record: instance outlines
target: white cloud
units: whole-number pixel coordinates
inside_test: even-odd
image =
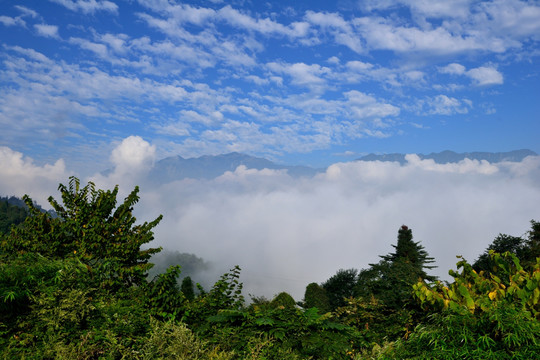
[[[109,56],[107,46],[103,44],[93,42],[86,39],[80,38],[75,38],[73,37],[68,40],[72,43],[78,45],[83,49],[88,50],[94,53],[100,57],[103,58],[108,58]]]
[[[469,112],[472,107],[472,101],[465,99],[460,100],[456,98],[447,96],[441,94],[436,96],[427,98],[423,100],[418,101],[418,108],[417,112],[424,115],[442,115],[465,114]]]
[[[79,11],[85,14],[92,14],[98,11],[104,11],[113,13],[117,13],[119,7],[113,2],[105,0],[48,0],[55,3],[56,3],[65,7],[72,11]]]
[[[475,84],[479,86],[496,85],[503,84],[503,75],[494,68],[490,67],[483,66],[481,67],[471,69],[466,73],[470,78],[474,80]]]
[[[344,45],[357,53],[362,53],[364,50],[361,38],[355,32],[349,22],[344,19],[340,14],[320,12],[307,11],[305,15],[306,21],[313,25],[321,28],[324,32],[328,32],[332,35],[335,42],[339,44]]]
[[[24,6],[16,5],[17,6],[13,6],[17,9],[21,12],[22,12],[22,16],[28,16],[32,18],[36,18],[39,17],[39,14],[35,11],[31,9]]]
[[[400,109],[393,105],[377,101],[373,96],[355,90],[344,93],[354,118],[360,118],[379,117],[377,118],[399,115]]]
[[[404,54],[411,53],[427,53],[435,55],[442,55],[457,54],[471,51],[482,50],[487,50],[495,52],[502,52],[506,49],[498,43],[482,41],[476,37],[465,34],[454,33],[451,31],[442,27],[423,29],[412,27],[393,24],[390,20],[382,18],[371,17],[355,18],[354,23],[359,29],[360,34],[365,38],[368,45],[371,49],[389,50]]]
[[[243,14],[229,5],[227,5],[218,11],[217,15],[222,19],[235,26],[269,35],[274,34],[280,34],[295,37],[301,37],[306,35],[309,25],[306,23],[297,22],[288,27],[274,21],[268,18],[260,19],[255,19],[247,15]]]
[[[474,85],[480,86],[495,85],[500,85],[504,83],[503,76],[497,69],[492,66],[483,66],[467,70],[462,64],[453,63],[446,66],[438,69],[440,73],[455,75],[461,75],[466,76],[473,80]]]
[[[309,65],[304,63],[297,63],[291,64],[271,62],[265,65],[267,68],[277,73],[289,75],[292,79],[291,83],[295,85],[305,86],[313,90],[320,90],[322,86],[326,83],[325,76],[331,74],[331,69],[317,64],[313,64]]]
[[[13,195],[19,197],[27,194],[34,200],[44,207],[48,208],[47,198],[51,195],[51,191],[57,188],[58,184],[66,180],[68,177],[64,161],[60,159],[53,164],[36,165],[32,159],[25,156],[21,153],[4,146],[0,146],[0,167],[2,170],[0,173],[0,190],[3,196],[9,196]]]
[[[530,36],[538,38],[540,31],[540,23],[538,20],[540,16],[540,4],[537,2],[514,0],[495,0],[490,2],[484,1],[477,4],[478,11],[474,17],[478,25],[478,27],[505,38],[510,38],[519,39]]]
[[[439,69],[441,73],[458,75],[462,75],[464,74],[466,69],[463,65],[457,63],[453,63]]]
[[[3,15],[0,15],[0,23],[1,23],[5,26],[25,26],[26,24],[24,20],[19,17],[11,17]]]
[[[530,219],[539,219],[540,185],[540,157],[529,157],[519,163],[505,163],[491,164],[485,161],[464,160],[453,164],[436,164],[431,160],[421,160],[415,155],[408,155],[406,164],[387,162],[354,162],[333,164],[323,173],[313,178],[295,179],[280,170],[254,170],[242,166],[213,180],[184,180],[158,186],[141,186],[141,202],[134,209],[139,222],[153,219],[160,213],[165,217],[156,229],[154,245],[196,254],[215,265],[214,281],[224,271],[237,264],[243,268],[241,278],[248,293],[270,297],[281,291],[288,291],[299,301],[307,284],[326,280],[341,268],[364,268],[392,250],[400,226],[406,223],[413,231],[413,235],[437,261],[435,274],[447,280],[447,270],[455,267],[456,255],[461,255],[473,262],[500,232],[520,236],[528,229]],[[62,159],[51,165],[36,166],[32,160],[6,147],[0,147],[0,186],[6,195],[20,195],[27,193],[44,206],[48,194],[58,198],[57,185],[68,180]],[[156,148],[139,137],[133,136],[123,140],[113,151],[111,157],[116,166],[128,171],[137,170],[141,177],[149,170]],[[93,176],[98,188],[109,189],[119,183],[121,195],[133,190],[134,172],[120,174],[117,168],[111,174]]]
[[[121,173],[138,172],[142,170],[147,170],[154,165],[153,164],[155,157],[156,148],[138,136],[129,136],[122,141],[112,152],[111,156],[111,160],[115,167],[116,171]]]
[[[40,36],[48,37],[57,38],[59,37],[58,32],[58,26],[54,25],[42,24],[35,24],[34,27]]]
[[[359,2],[359,5],[367,11],[380,10],[385,10],[396,7],[401,5],[409,7],[415,18],[419,17],[426,18],[452,18],[457,17],[464,18],[469,15],[469,7],[472,0],[455,0],[451,2],[443,0],[367,0]]]
[[[281,291],[287,291],[300,300],[307,283],[325,281],[340,268],[364,268],[392,250],[400,225],[405,224],[412,228],[415,237],[437,261],[436,274],[446,279],[448,269],[455,268],[456,255],[462,255],[473,262],[499,232],[520,235],[527,229],[531,218],[539,219],[537,204],[540,199],[540,157],[519,163],[490,164],[484,161],[463,160],[459,163],[442,165],[410,155],[406,165],[387,162],[355,162],[333,164],[324,174],[312,179],[294,179],[279,171],[265,170],[259,171],[242,167],[211,181],[180,181],[142,192],[141,205],[148,218],[162,212],[165,218],[156,230],[157,244],[180,251],[192,252],[217,265],[216,276],[236,264],[243,268],[241,280],[250,294],[271,296]]]

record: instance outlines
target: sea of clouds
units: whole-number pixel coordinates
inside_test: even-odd
[[[420,241],[439,267],[431,272],[444,280],[449,280],[448,270],[455,267],[457,254],[472,262],[500,232],[522,237],[530,227],[530,219],[540,220],[540,156],[526,158],[520,162],[491,163],[467,159],[460,162],[442,165],[408,154],[406,165],[390,162],[350,162],[333,164],[323,173],[311,178],[294,178],[281,170],[255,170],[241,166],[212,180],[186,179],[159,185],[150,181],[157,148],[139,137],[132,136],[123,140],[111,153],[112,171],[94,175],[81,181],[94,181],[99,188],[109,189],[118,183],[122,198],[137,184],[141,185],[141,202],[134,207],[138,221],[149,221],[161,214],[165,217],[155,230],[155,245],[177,251],[196,254],[212,264],[212,269],[194,280],[208,283],[235,265],[240,265],[246,294],[270,297],[282,291],[287,291],[300,301],[309,282],[323,282],[341,268],[365,268],[393,250],[399,227],[404,224],[411,227],[415,241]],[[49,194],[59,199],[58,183],[67,183],[71,174],[61,158],[53,164],[38,165],[22,154],[5,147],[0,148],[0,195],[29,195],[46,209]]]

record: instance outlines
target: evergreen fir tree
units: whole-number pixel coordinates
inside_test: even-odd
[[[435,281],[436,277],[428,275],[424,269],[432,269],[437,266],[427,265],[435,262],[434,258],[429,256],[427,252],[419,242],[414,242],[412,232],[406,225],[402,225],[398,232],[397,244],[393,246],[396,252],[383,256],[379,256],[384,260],[393,263],[400,261],[410,265],[415,274],[423,280],[428,281]]]
[[[427,274],[425,269],[431,269],[436,267],[428,264],[434,263],[434,258],[430,257],[424,247],[417,242],[413,241],[412,231],[407,226],[403,225],[399,230],[397,244],[393,245],[395,252],[382,256],[378,264],[370,264],[370,268],[361,270],[357,278],[356,295],[365,298],[375,297],[388,307],[397,310],[401,309],[407,304],[412,302],[412,285],[421,280],[430,282],[436,280],[436,277]]]

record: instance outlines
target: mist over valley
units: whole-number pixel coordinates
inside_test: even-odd
[[[514,152],[499,156],[500,161],[489,162],[456,154],[454,163],[412,154],[403,155],[405,161],[361,160],[333,164],[325,169],[279,165],[267,160],[236,153],[190,159],[172,158],[156,161],[154,147],[139,137],[128,137],[114,149],[111,156],[114,166],[108,171],[83,179],[95,182],[98,188],[109,189],[119,184],[121,198],[139,184],[141,198],[134,211],[139,221],[148,221],[163,213],[163,220],[155,229],[155,239],[151,246],[162,246],[168,254],[183,254],[185,273],[208,287],[223,273],[236,265],[241,266],[245,293],[270,298],[284,290],[299,301],[308,283],[325,281],[339,269],[364,269],[392,250],[398,229],[404,224],[411,228],[414,236],[437,261],[432,273],[444,280],[449,279],[448,270],[455,267],[457,254],[473,262],[499,232],[520,236],[527,230],[530,219],[540,219],[540,157],[530,151]],[[48,195],[58,198],[56,187],[71,175],[60,161],[40,167],[22,154],[3,148],[0,164],[6,170],[0,177],[0,188],[4,194],[21,196],[26,193],[46,208]],[[158,269],[165,258],[156,256]]]

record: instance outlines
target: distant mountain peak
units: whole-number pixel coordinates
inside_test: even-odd
[[[531,150],[527,149],[522,149],[506,152],[473,152],[457,153],[450,150],[446,150],[436,153],[431,153],[427,155],[421,154],[416,154],[421,160],[431,159],[440,164],[453,163],[461,161],[465,159],[478,160],[485,160],[491,163],[496,163],[504,161],[517,162],[521,161],[528,156],[536,156],[538,154]],[[359,161],[387,161],[398,162],[403,165],[407,162],[405,158],[406,154],[401,153],[379,154],[374,154],[372,153],[357,159]]]
[[[236,152],[229,153],[214,155],[203,155],[198,157],[188,158],[184,158],[180,156],[171,156],[156,162],[152,171],[151,178],[156,179],[163,183],[187,178],[200,179],[213,179],[223,174],[227,171],[233,171],[243,164],[247,168],[260,170],[264,169],[283,170],[287,170],[289,175],[297,177],[312,176],[321,171],[321,170],[305,166],[290,166],[277,164],[267,159]]]

